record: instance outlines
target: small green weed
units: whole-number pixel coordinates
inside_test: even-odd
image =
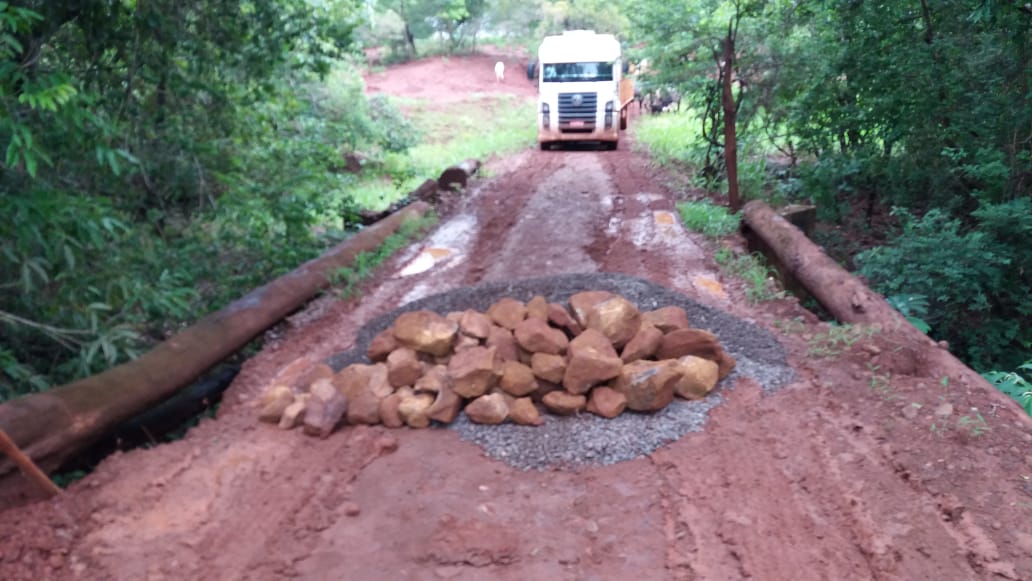
[[[428,215],[420,219],[413,219],[403,222],[398,231],[387,237],[377,249],[371,252],[363,252],[357,255],[352,265],[339,269],[330,275],[330,284],[337,289],[338,295],[342,298],[348,298],[352,296],[360,282],[369,276],[373,270],[381,264],[395,252],[408,244],[415,235],[423,231],[436,222],[436,215]]]
[[[822,358],[839,356],[847,351],[860,340],[868,338],[877,333],[880,329],[874,326],[830,323],[828,332],[818,333],[809,341],[809,355]]]
[[[868,369],[871,373],[871,377],[869,384],[871,391],[887,402],[891,402],[900,398],[895,392],[894,388],[891,382],[891,374],[880,374],[876,373],[880,367],[876,365],[868,364]]]
[[[806,327],[802,317],[795,317],[791,319],[780,319],[773,322],[774,326],[785,334],[800,334],[804,332]]]
[[[786,297],[786,292],[779,289],[775,276],[775,272],[767,265],[763,255],[758,253],[738,255],[731,250],[724,247],[716,252],[715,259],[728,273],[747,283],[746,292],[747,299],[753,304],[782,298]]]
[[[717,238],[730,235],[737,231],[740,225],[741,219],[740,214],[732,213],[726,208],[706,201],[698,202],[685,202],[678,204],[677,208],[686,227],[693,231],[699,232],[710,238]]]
[[[967,432],[970,437],[977,438],[991,430],[986,421],[977,408],[971,407],[971,414],[961,416],[957,421],[957,429]]]

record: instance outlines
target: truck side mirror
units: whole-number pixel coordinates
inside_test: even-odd
[[[625,75],[629,73],[630,69],[630,65],[629,61],[623,61],[622,64],[622,73]]]

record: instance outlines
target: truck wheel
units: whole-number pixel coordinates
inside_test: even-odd
[[[628,111],[625,107],[621,112],[620,119],[620,130],[626,130],[628,126]]]
[[[545,151],[547,151],[551,149],[551,145],[553,145],[549,142],[539,142],[540,150]]]
[[[618,141],[613,141],[609,142],[605,142],[605,149],[609,150],[610,151],[614,151],[618,149]]]

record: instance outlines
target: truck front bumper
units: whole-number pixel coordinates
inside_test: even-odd
[[[590,132],[581,132],[561,131],[557,129],[545,129],[539,128],[538,143],[544,143],[566,141],[592,141],[615,142],[619,141],[619,129],[615,127],[610,129],[596,129]]]

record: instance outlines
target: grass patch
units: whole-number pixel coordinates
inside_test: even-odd
[[[710,238],[718,238],[730,235],[739,229],[741,218],[740,214],[732,213],[726,208],[707,201],[699,202],[684,202],[676,205],[685,226],[693,231],[699,232]]]
[[[444,104],[423,100],[399,99],[394,100],[422,136],[421,142],[403,153],[386,154],[380,171],[360,181],[348,194],[362,207],[381,210],[410,192],[428,178],[435,178],[447,167],[469,158],[484,159],[493,155],[502,155],[524,149],[536,143],[535,103],[530,100],[513,96],[476,94],[467,99],[453,103]]]
[[[809,354],[816,357],[834,357],[845,353],[858,341],[868,338],[881,330],[875,326],[830,323],[828,332],[815,334],[809,342]]]
[[[397,231],[386,238],[382,244],[375,250],[358,254],[350,266],[341,268],[330,275],[330,283],[341,298],[348,298],[354,295],[358,284],[370,275],[374,269],[400,249],[408,245],[415,236],[423,232],[436,222],[437,216],[431,213],[421,218],[407,220],[402,223]]]
[[[705,146],[699,134],[699,122],[697,114],[689,110],[681,112],[642,116],[635,126],[635,138],[649,153],[655,161],[664,166],[676,164],[692,165],[699,157],[697,152]]]
[[[776,272],[766,264],[765,258],[758,253],[740,255],[727,248],[722,248],[715,253],[715,261],[729,274],[746,282],[746,296],[751,304],[784,298],[787,293],[780,289],[776,277]]]

